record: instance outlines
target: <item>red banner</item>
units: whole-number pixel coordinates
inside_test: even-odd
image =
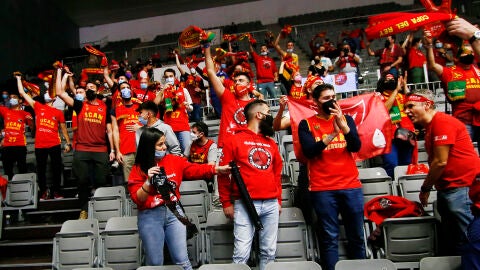
[[[392,134],[390,116],[379,94],[373,93],[358,96],[346,99],[340,100],[339,103],[344,113],[351,116],[355,121],[362,145],[360,151],[354,154],[355,160],[364,160],[390,151],[391,144],[391,140],[385,138],[391,138]],[[289,100],[288,105],[290,114],[292,134],[295,154],[297,158],[300,162],[306,163],[306,159],[302,153],[298,135],[298,126],[300,121],[316,114],[316,105],[312,102],[300,102],[293,100]]]
[[[417,29],[422,26],[427,25],[441,21],[447,21],[451,20],[455,18],[455,14],[448,13],[430,12],[425,13],[402,13],[401,12],[402,16],[393,16],[388,19],[389,15],[391,16],[391,14],[384,14],[381,18],[385,21],[371,25],[364,30],[369,40],[375,39],[397,34],[404,32],[413,30]],[[375,23],[373,19],[371,23]]]

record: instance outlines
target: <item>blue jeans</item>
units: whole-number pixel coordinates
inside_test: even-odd
[[[163,253],[164,247],[164,242],[166,241],[172,260],[176,265],[180,265],[185,269],[191,270],[192,268],[191,264],[188,258],[186,238],[186,226],[179,221],[167,207],[163,206],[139,211],[137,220],[139,233],[146,255],[146,261],[147,265],[163,265],[164,259]]]
[[[192,103],[193,109],[189,114],[190,114],[190,122],[197,122],[201,121],[202,115],[202,108],[201,104],[196,103]]]
[[[213,107],[217,117],[220,118],[222,109],[222,105],[220,100],[218,96],[216,94],[213,88],[210,88],[210,102],[212,106]]]
[[[477,269],[476,270],[480,269],[480,216],[476,216],[471,223],[468,228],[467,233],[467,237],[468,243],[465,251],[462,255],[462,269],[467,270]]]
[[[364,242],[364,229],[363,198],[362,189],[358,188],[356,189],[349,189],[328,191],[310,192],[311,197],[315,211],[317,215],[319,227],[320,257],[322,261],[322,269],[331,270],[335,270],[335,265],[339,259],[338,251],[339,231],[339,224],[338,215],[341,214],[348,242],[347,250],[349,259],[366,259],[366,252]]]
[[[465,126],[470,137],[472,141],[473,142],[477,142],[477,148],[480,154],[480,127],[478,126],[474,126],[470,124],[465,124]]]
[[[275,87],[275,85],[273,81],[271,82],[257,84],[258,88],[262,94],[263,94],[265,99],[269,98],[270,99],[276,98],[277,97]],[[268,96],[267,98],[267,94],[268,92]]]
[[[186,150],[187,149],[189,148],[191,144],[191,140],[190,131],[178,131],[180,132],[175,132],[175,134],[179,142],[182,153],[185,154]]]
[[[269,200],[254,200],[253,202],[264,228],[259,231],[260,261],[260,270],[264,270],[267,263],[274,261],[275,257],[278,231],[279,216],[278,199],[271,199]],[[241,263],[246,264],[249,258],[253,237],[254,237],[255,229],[248,215],[248,213],[244,205],[240,200],[236,200],[234,206],[234,240],[233,263]]]
[[[413,147],[407,142],[402,141],[398,139],[393,139],[391,146],[391,152],[383,155],[383,167],[391,178],[394,179],[394,168],[397,166],[406,165],[410,165],[413,151]]]
[[[452,242],[447,246],[456,249],[449,251],[449,255],[458,254],[462,254],[462,249],[467,238],[466,233],[469,225],[473,219],[471,208],[472,203],[468,195],[469,189],[468,187],[461,187],[447,190],[439,190],[437,193],[437,202],[438,210],[442,220],[442,225],[445,229],[445,232],[449,232],[449,236]]]

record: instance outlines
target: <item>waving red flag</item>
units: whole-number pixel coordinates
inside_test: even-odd
[[[356,96],[351,98],[341,100],[338,102],[345,114],[352,116],[356,124],[360,139],[362,143],[360,151],[354,154],[355,160],[361,160],[370,158],[390,151],[391,146],[391,142],[388,138],[392,138],[392,133],[390,120],[390,116],[379,94],[374,93]],[[316,114],[316,105],[310,101],[296,101],[290,98],[288,105],[290,115],[292,134],[295,155],[300,162],[306,163],[306,159],[303,154],[301,148],[298,135],[298,126],[300,121]]]

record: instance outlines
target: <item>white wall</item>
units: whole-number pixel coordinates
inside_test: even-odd
[[[80,37],[80,44],[98,41],[105,38],[109,41],[116,41],[140,37],[144,41],[151,41],[156,35],[180,32],[189,25],[197,25],[204,28],[227,25],[231,24],[231,22],[242,23],[260,20],[264,25],[273,24],[278,22],[278,18],[314,12],[375,4],[391,2],[393,1],[402,5],[409,5],[413,4],[413,0],[345,0],[341,1],[309,0],[261,0],[251,2],[233,5],[186,12],[169,15],[153,17],[90,27],[83,27],[79,29]]]

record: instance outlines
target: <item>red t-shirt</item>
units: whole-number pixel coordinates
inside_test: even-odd
[[[444,56],[443,58],[441,51],[440,53],[437,49],[434,49],[434,55],[435,63],[442,65],[444,67],[446,66],[447,60]]]
[[[77,151],[96,152],[106,152],[107,150],[106,132],[107,116],[107,106],[100,99],[95,99],[98,104],[94,105],[87,101],[83,102],[76,100],[74,102],[74,108],[77,112],[77,138],[76,149]]]
[[[25,122],[29,122],[33,120],[31,115],[27,112],[22,110],[16,110],[10,109],[6,107],[0,106],[0,114],[4,120],[4,129],[5,135],[3,145],[4,147],[15,146],[26,146],[25,129]]]
[[[178,87],[169,95],[173,95],[172,98],[175,98],[177,105],[174,111],[169,112],[165,112],[164,117],[164,122],[172,127],[173,132],[188,131],[190,130],[188,114],[184,105],[185,97],[183,88]]]
[[[227,165],[231,161],[235,161],[240,169],[240,173],[245,183],[247,189],[250,195],[253,200],[273,199],[277,198],[280,205],[281,203],[281,195],[282,191],[281,182],[282,160],[277,145],[273,139],[254,132],[246,128],[239,129],[235,136],[229,136],[226,140],[222,151],[223,155],[220,161],[220,165]],[[220,200],[224,208],[232,205],[232,200],[239,199],[240,197],[236,183],[226,175],[218,175],[218,181]]]
[[[189,180],[208,179],[214,176],[215,170],[215,165],[190,163],[183,157],[167,154],[165,157],[157,162],[156,166],[164,167],[168,180],[176,183],[176,188],[175,192],[178,199],[180,199],[179,187],[180,187],[182,180]],[[128,188],[132,199],[137,205],[139,210],[150,209],[164,204],[165,203],[160,194],[155,191],[148,195],[146,202],[140,202],[137,196],[137,192],[144,183],[147,178],[147,176],[141,169],[139,165],[134,165],[129,176],[128,183]],[[155,189],[151,186],[151,190]]]
[[[453,116],[457,118],[465,124],[472,124],[473,115],[478,112],[473,109],[473,104],[480,101],[480,70],[473,64],[470,69],[466,70],[458,66],[447,67],[443,67],[443,72],[441,76],[441,79],[445,93],[448,98],[448,86],[456,82],[465,84],[465,98],[454,101],[452,103]]]
[[[192,103],[197,104],[201,104],[202,102],[202,92],[199,92],[195,91],[195,88],[200,88],[202,80],[203,79],[198,76],[188,75],[186,78],[185,83],[185,87],[188,91],[191,97],[192,101]]]
[[[34,107],[36,118],[36,127],[35,148],[48,148],[59,145],[61,142],[59,134],[59,126],[61,123],[65,123],[65,120],[63,112],[53,107],[39,103],[40,102],[35,102]]]
[[[410,69],[415,68],[423,68],[423,64],[426,63],[426,58],[422,51],[416,48],[412,48],[409,50],[408,57],[409,67]]]
[[[221,149],[223,147],[223,143],[227,135],[232,135],[237,128],[246,127],[247,122],[245,116],[243,112],[244,108],[247,104],[254,99],[246,100],[240,100],[235,97],[228,89],[225,89],[224,93],[219,97],[222,105],[221,118],[218,137],[218,145]]]
[[[195,163],[199,163],[201,164],[208,163],[208,155],[211,145],[215,142],[212,140],[208,139],[207,143],[203,145],[199,145],[197,141],[195,141],[191,144],[189,156],[189,161]]]
[[[135,125],[139,123],[138,118],[138,112],[136,111],[139,106],[138,104],[134,103],[130,105],[125,105],[120,103],[115,109],[115,116],[117,121],[119,133],[119,141],[120,153],[125,154],[136,153],[136,132],[127,130],[127,126]]]
[[[320,191],[335,190],[357,188],[361,188],[361,183],[358,178],[358,171],[355,160],[352,155],[347,149],[347,143],[344,135],[341,131],[327,146],[320,155],[315,156],[314,158],[308,159],[309,190],[314,191]],[[316,142],[321,141],[330,134],[334,132],[334,124],[335,118],[331,117],[327,120],[322,119],[315,115],[306,120],[310,131]]]
[[[390,48],[386,48],[375,51],[375,56],[380,57],[379,62],[381,69],[385,68],[384,67],[389,65],[396,61],[399,57],[403,56],[403,52],[399,45],[395,44]]]
[[[75,111],[73,111],[72,116],[71,128],[72,130],[72,148],[74,149],[76,148],[77,136],[78,125],[77,114]]]
[[[294,83],[291,88],[290,93],[289,93],[292,98],[299,101],[307,99],[306,94],[303,90],[303,86],[296,86]]]
[[[451,116],[441,112],[437,112],[427,127],[426,125],[425,145],[429,158],[430,163],[434,153],[434,146],[450,145],[450,150],[448,156],[447,164],[439,180],[435,185],[436,189],[441,190],[458,187],[466,187],[471,185],[476,176],[479,171],[480,165],[480,160],[473,147],[472,142],[463,123]]]
[[[155,92],[149,89],[142,89],[133,87],[133,91],[137,99],[142,102],[150,101],[154,101],[156,94]]]
[[[273,82],[275,78],[274,74],[278,71],[277,70],[276,65],[273,59],[267,56],[261,56],[256,53],[257,52],[252,52],[252,54],[253,60],[255,64],[256,70],[257,83],[259,83]]]

